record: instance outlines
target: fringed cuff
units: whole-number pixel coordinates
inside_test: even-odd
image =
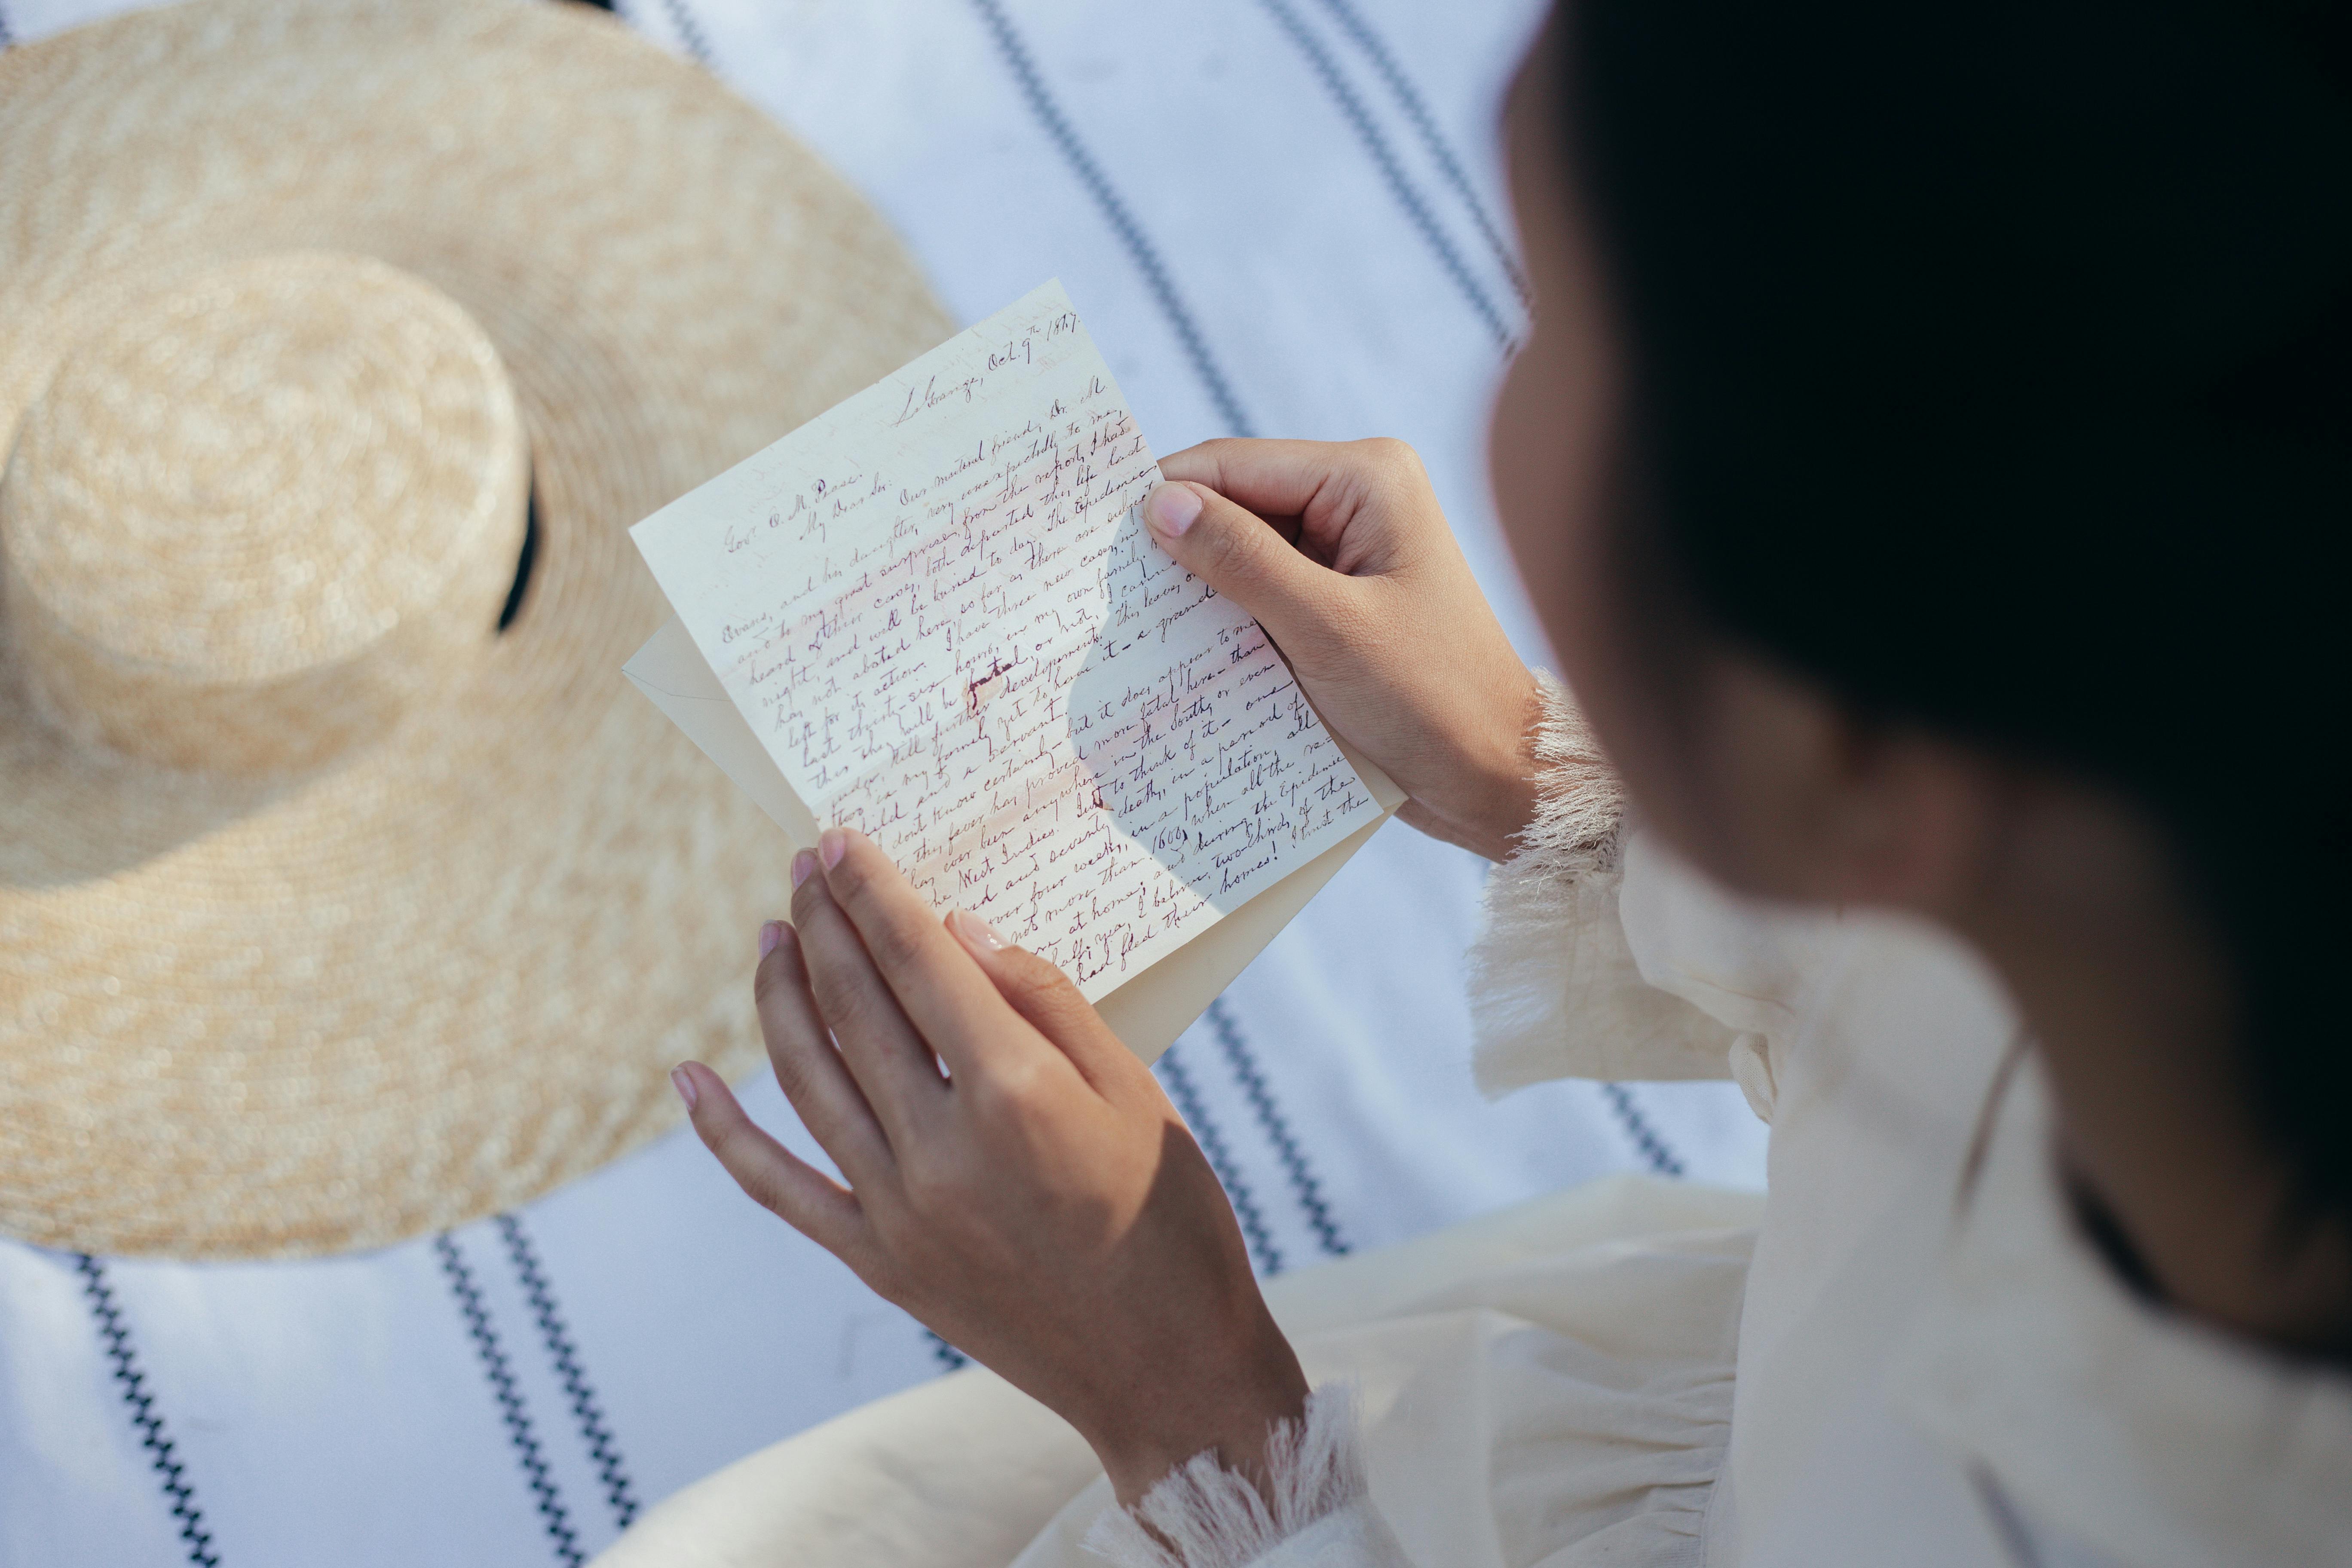
[[[1569,691],[1555,677],[1538,671],[1541,710],[1533,752],[1540,771],[1537,812],[1509,860],[1488,875],[1480,934],[1469,955],[1475,1075],[1481,1088],[1491,1095],[1573,1073],[1576,1064],[1567,1056],[1570,993],[1592,966],[1579,940],[1585,927],[1615,924],[1623,794]]]
[[[1618,896],[1622,879],[1623,793],[1569,692],[1556,679],[1538,673],[1542,710],[1534,752],[1541,771],[1536,817],[1519,836],[1519,849],[1486,880],[1481,933],[1469,956],[1475,1080],[1489,1096],[1563,1077],[1643,1079],[1726,1076],[1729,1035],[1696,1009],[1643,982],[1619,917]]]
[[[1370,1503],[1352,1398],[1346,1387],[1328,1387],[1310,1394],[1303,1420],[1277,1424],[1266,1452],[1268,1491],[1220,1466],[1213,1452],[1195,1456],[1148,1492],[1132,1511],[1113,1508],[1099,1518],[1084,1540],[1087,1550],[1123,1568],[1248,1568],[1296,1563],[1384,1568],[1411,1568]]]
[[[1541,710],[1532,751],[1538,771],[1538,798],[1535,818],[1517,836],[1519,847],[1490,888],[1487,906],[1490,919],[1512,900],[1554,901],[1539,890],[1543,884],[1566,885],[1594,872],[1613,870],[1618,866],[1624,799],[1622,788],[1567,687],[1547,671],[1536,671]]]

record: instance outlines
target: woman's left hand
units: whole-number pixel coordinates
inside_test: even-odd
[[[720,1079],[693,1062],[674,1074],[698,1134],[747,1194],[842,1259],[872,1288],[1071,1422],[1094,1447],[1125,1503],[1194,1454],[1215,1447],[1229,1468],[1258,1471],[1272,1423],[1301,1415],[1307,1386],[1295,1355],[1263,1303],[1234,1216],[1211,1169],[1156,1081],[1058,970],[961,912],[940,922],[883,853],[861,836],[835,828],[794,861],[793,923],[766,928],[755,990],[769,1055],[784,1093],[849,1184],[845,1187],[793,1154],[750,1121]]]

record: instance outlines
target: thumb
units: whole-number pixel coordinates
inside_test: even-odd
[[[1188,481],[1167,481],[1152,489],[1142,504],[1143,517],[1154,539],[1183,567],[1255,617],[1280,646],[1296,655],[1300,642],[1329,621],[1329,601],[1341,579],[1304,554],[1264,520],[1203,484]]]

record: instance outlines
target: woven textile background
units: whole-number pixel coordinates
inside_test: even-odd
[[[951,310],[971,321],[1057,275],[1079,305],[1158,450],[1226,433],[1406,437],[1421,449],[1475,570],[1530,659],[1545,658],[1485,499],[1480,431],[1493,381],[1527,318],[1490,142],[1494,100],[1538,7],[1523,0],[623,0],[631,25],[705,65],[793,129],[863,189],[904,237]],[[380,1253],[306,1264],[197,1267],[77,1258],[0,1241],[0,1564],[519,1564],[584,1562],[652,1502],[744,1452],[955,1364],[956,1354],[740,1195],[684,1131],[518,1213]],[[1760,1186],[1765,1136],[1730,1085],[1549,1085],[1488,1105],[1470,1087],[1461,957],[1473,931],[1482,864],[1392,824],[1169,1054],[1160,1074],[1225,1180],[1261,1269],[1293,1269],[1617,1169]],[[122,7],[79,0],[0,0],[0,47]],[[798,1148],[809,1145],[771,1082],[746,1102]]]

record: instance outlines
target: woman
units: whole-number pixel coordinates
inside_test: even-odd
[[[1410,454],[1393,444],[1213,443],[1169,458],[1146,515],[1171,554],[1261,618],[1332,724],[1411,792],[1410,821],[1498,860],[1480,963],[1481,1077],[1492,1087],[1714,1051],[1776,1129],[1761,1230],[1735,1204],[1622,1184],[1406,1249],[1268,1310],[1216,1184],[1162,1095],[1060,975],[963,914],[936,922],[871,844],[835,831],[797,868],[793,920],[761,933],[761,1015],[782,1086],[848,1180],[838,1186],[765,1138],[706,1068],[677,1075],[698,1131],[745,1189],[1081,1435],[1119,1505],[1094,1527],[1096,1550],[1133,1564],[2352,1563],[2352,1142],[2336,1131],[2352,1076],[2320,999],[2342,844],[2295,739],[2326,700],[2317,583],[2294,547],[2344,519],[2352,487],[2352,137],[2339,12],[2072,5],[1927,8],[1591,0],[1538,42],[1507,115],[1514,202],[1543,309],[1496,408],[1491,461],[1502,516],[1579,709],[1517,662],[1479,597]],[[859,1529],[867,1560],[950,1561],[1063,1561],[1094,1513],[1054,1436],[998,1385],[788,1447],[796,1465],[854,1448],[904,1480]],[[780,1561],[826,1555],[799,1531],[765,1538]]]

